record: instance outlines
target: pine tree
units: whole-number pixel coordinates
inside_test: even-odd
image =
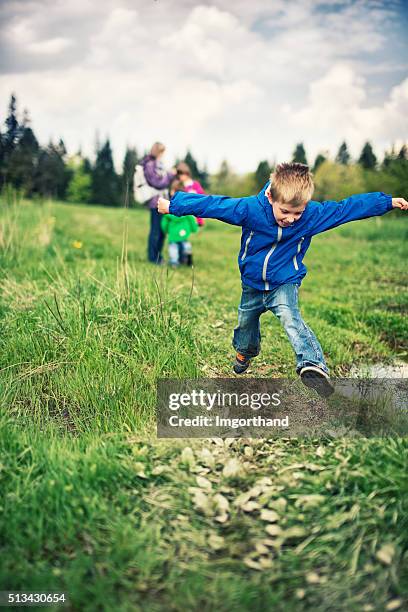
[[[384,158],[382,164],[383,169],[387,169],[393,161],[397,158],[397,153],[396,155],[394,144],[389,152],[386,150],[384,154]]]
[[[62,149],[61,144],[55,145],[51,142],[46,148],[40,149],[35,182],[35,191],[41,195],[61,199],[65,198],[67,188],[71,175],[71,171],[66,165],[62,155]]]
[[[185,157],[183,161],[189,166],[192,174],[192,177],[200,182],[204,189],[208,188],[208,174],[206,170],[200,170],[196,161],[191,152],[188,150]]]
[[[128,199],[127,201],[128,205],[133,205],[135,201],[134,200],[134,177],[135,167],[138,161],[138,157],[136,149],[127,147],[124,159],[123,161],[121,183],[121,192],[122,190],[121,198],[122,202],[126,202],[126,196]]]
[[[95,157],[97,157],[101,149],[101,144],[100,139],[99,130],[96,130],[94,140],[94,147]]]
[[[191,152],[188,150],[185,157],[183,161],[189,166],[192,174],[192,177],[198,180],[199,178],[200,171],[199,171],[197,163]]]
[[[358,162],[363,168],[368,169],[375,169],[377,163],[377,159],[373,151],[371,144],[367,141],[364,145],[359,158]]]
[[[83,164],[84,172],[90,175],[92,175],[92,165],[88,158],[84,157],[86,158],[83,158]]]
[[[8,162],[8,170],[7,174],[8,180],[12,185],[18,189],[22,189],[27,197],[32,195],[35,185],[35,180],[37,169],[39,149],[39,144],[29,124],[28,114],[24,120],[20,138],[10,156]]]
[[[313,171],[314,173],[318,170],[319,166],[327,160],[327,157],[321,153],[319,153],[316,157],[313,167]]]
[[[406,144],[404,144],[401,148],[398,154],[398,159],[403,160],[407,160],[408,158],[408,148]]]
[[[56,188],[54,178],[51,156],[49,152],[49,147],[44,148],[40,148],[38,159],[37,170],[34,188],[35,192],[42,196],[56,197]]]
[[[307,159],[305,149],[303,143],[298,143],[295,148],[292,159],[292,163],[293,162],[301,163],[307,165]]]
[[[66,157],[67,153],[67,149],[66,149],[64,141],[61,138],[55,148],[59,156],[63,159]]]
[[[109,138],[100,149],[98,153],[92,175],[92,200],[94,203],[117,206],[121,203],[120,196],[120,187],[119,180],[114,168],[111,148]]]
[[[1,170],[0,181],[2,185],[9,181],[8,172],[8,168],[10,157],[14,150],[20,136],[20,128],[17,117],[17,101],[15,95],[12,93],[8,108],[8,114],[5,121],[6,130],[2,136],[1,151]]]
[[[265,184],[270,179],[271,169],[268,162],[265,160],[260,162],[255,172],[255,181],[257,189],[261,189]]]
[[[10,100],[7,117],[5,121],[6,127],[6,131],[4,135],[4,142],[5,152],[6,156],[10,155],[18,141],[20,134],[20,128],[17,117],[17,102],[16,98],[14,94],[12,94]]]
[[[347,165],[350,161],[351,157],[348,151],[347,145],[345,141],[343,141],[343,142],[340,146],[338,152],[336,156],[336,162],[343,165]]]

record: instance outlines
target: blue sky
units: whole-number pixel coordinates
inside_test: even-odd
[[[5,113],[11,91],[16,92],[20,105],[30,110],[34,130],[42,142],[62,136],[72,154],[79,148],[92,156],[96,131],[111,138],[118,166],[128,143],[142,150],[158,139],[167,144],[169,164],[189,146],[198,160],[213,172],[226,157],[237,172],[252,171],[260,160],[279,161],[289,159],[296,143],[303,140],[311,162],[320,150],[334,155],[344,137],[355,157],[368,138],[379,155],[393,143],[399,145],[408,140],[408,48],[406,40],[408,21],[408,1],[338,0],[269,0],[217,0],[213,2],[178,0],[4,0],[0,3],[0,112]]]

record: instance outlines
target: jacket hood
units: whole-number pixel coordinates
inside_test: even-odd
[[[262,188],[257,195],[258,199],[262,202],[266,199],[268,202],[269,203],[265,195],[265,191],[270,184],[270,183],[269,179]]]

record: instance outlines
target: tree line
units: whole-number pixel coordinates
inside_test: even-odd
[[[136,148],[127,146],[120,173],[116,172],[109,138],[102,145],[97,138],[95,149],[95,160],[91,161],[80,153],[69,157],[62,138],[56,143],[50,141],[46,147],[40,145],[32,128],[27,109],[19,116],[15,94],[10,99],[4,129],[0,129],[0,190],[10,187],[17,190],[26,197],[47,197],[81,203],[91,203],[115,206],[134,204],[133,191],[133,178],[136,164],[140,158]],[[315,199],[338,199],[348,194],[369,191],[383,191],[408,197],[408,149],[405,144],[398,150],[386,151],[381,162],[377,158],[369,141],[365,143],[358,158],[353,160],[346,143],[342,142],[334,159],[326,153],[319,153],[310,165],[303,143],[298,143],[293,150],[292,161],[309,164],[314,172],[316,186]],[[239,175],[233,172],[227,161],[223,161],[218,172],[211,175],[199,166],[189,150],[183,160],[191,167],[193,177],[200,181],[204,188],[212,192],[235,196],[252,194],[262,187],[269,178],[274,165],[267,160],[261,161],[254,172]]]
[[[91,203],[116,206],[134,203],[133,192],[133,178],[136,164],[140,158],[135,147],[127,147],[120,174],[115,169],[111,145],[109,139],[102,143],[96,138],[95,158],[93,162],[79,152],[69,157],[62,138],[56,143],[50,141],[46,147],[40,145],[32,128],[28,111],[24,110],[21,119],[18,112],[16,96],[12,93],[4,125],[4,129],[0,129],[0,189],[10,186],[18,190],[26,197],[47,197],[81,203]],[[208,188],[208,174],[199,168],[190,151],[181,161],[188,163],[194,175]]]
[[[318,154],[312,163],[309,162],[303,143],[298,143],[295,147],[290,161],[308,164],[312,170],[316,187],[313,198],[319,200],[333,199],[337,200],[354,193],[381,191],[404,197],[408,196],[408,147],[404,144],[398,151],[393,146],[390,151],[386,151],[382,160],[378,160],[370,143],[366,141],[358,158],[353,161],[346,142],[342,142],[333,160],[327,152]],[[223,161],[219,171],[209,177],[210,190],[214,193],[220,193],[232,196],[243,196],[253,194],[263,186],[269,178],[275,164],[263,159],[258,165],[255,171],[242,175],[235,174],[229,165],[227,161]]]

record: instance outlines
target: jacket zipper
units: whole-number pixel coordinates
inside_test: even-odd
[[[248,247],[254,233],[254,231],[251,231],[248,238],[247,239],[245,243],[245,247],[244,252],[242,256],[241,260],[242,262],[245,258],[247,254]]]
[[[266,279],[267,269],[269,259],[272,254],[276,248],[282,236],[282,229],[279,225],[278,227],[277,240],[272,246],[265,258],[263,266],[262,278],[265,283],[265,290],[269,290],[269,283]]]
[[[298,242],[297,251],[294,256],[293,259],[294,266],[297,271],[299,268],[297,260],[297,256],[300,252],[304,238],[303,236]]]

